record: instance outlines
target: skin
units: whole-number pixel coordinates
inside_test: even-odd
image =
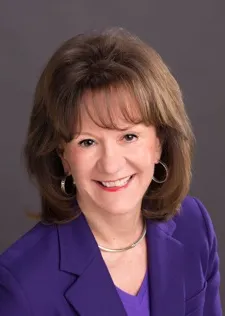
[[[117,124],[126,131],[102,128],[95,124],[85,110],[81,114],[81,131],[70,143],[64,144],[64,151],[61,157],[64,168],[66,174],[72,174],[77,190],[77,200],[89,224],[98,244],[110,248],[122,248],[134,242],[141,234],[143,227],[143,220],[141,216],[141,205],[143,197],[153,177],[155,165],[159,161],[161,154],[161,145],[154,126],[147,126],[143,124],[131,124],[125,121],[118,105],[118,97],[116,93],[110,96],[109,101],[115,104],[115,115]],[[144,239],[141,244],[129,251],[117,254],[101,253],[115,284],[121,288],[132,294],[136,293],[142,281],[147,268],[147,250]],[[127,187],[115,192],[104,191],[96,181],[113,181],[133,175]],[[93,95],[87,92],[82,99],[87,104],[90,111],[94,115]],[[124,89],[125,99],[131,109],[137,109],[136,100]],[[103,93],[99,92],[95,94],[95,100],[104,112],[105,104]],[[131,272],[133,277],[131,282],[127,277]],[[137,264],[141,269],[136,269]]]

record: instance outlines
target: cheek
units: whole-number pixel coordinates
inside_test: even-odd
[[[71,172],[75,180],[81,179],[81,182],[83,178],[84,180],[84,175],[86,175],[91,172],[89,171],[92,169],[93,161],[92,157],[91,156],[86,154],[78,149],[71,149],[71,150],[67,152],[67,160],[69,163]]]
[[[156,150],[154,145],[148,145],[144,146],[136,147],[132,154],[133,158],[133,161],[139,162],[142,165],[147,167],[148,166],[154,166],[154,165],[157,161],[158,154],[157,156]]]

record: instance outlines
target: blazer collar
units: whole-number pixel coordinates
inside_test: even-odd
[[[65,296],[68,301],[80,315],[90,315],[125,316],[126,314],[122,303],[105,264],[93,235],[84,216],[81,214],[77,219],[67,224],[59,225],[58,227],[60,251],[60,270],[78,276],[66,291]],[[172,236],[176,226],[175,222],[172,220],[162,223],[152,222],[148,219],[147,226],[148,264],[148,268],[150,287],[150,302],[151,316],[159,316],[163,315],[172,316],[179,316],[184,315],[184,296],[183,245]]]

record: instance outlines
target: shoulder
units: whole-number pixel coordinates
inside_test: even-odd
[[[209,214],[205,206],[199,199],[188,196],[184,200],[181,206],[180,211],[173,219],[176,224],[173,236],[183,244],[185,273],[187,278],[186,287],[187,296],[191,297],[191,295],[194,291],[194,289],[199,288],[199,282],[201,282],[201,288],[205,288],[207,297],[207,302],[205,302],[205,310],[209,310],[211,316],[217,308],[219,312],[220,300],[219,296],[220,276],[220,270],[219,272],[220,262],[218,252],[218,246],[216,234]]]
[[[62,302],[64,287],[72,283],[75,277],[68,273],[64,273],[60,268],[60,250],[58,225],[44,225],[39,223],[11,246],[0,256],[0,315],[30,315],[37,311],[39,315],[55,314],[52,310],[57,304],[61,306]],[[37,297],[39,298],[37,302]]]
[[[208,263],[210,259],[218,261],[218,257],[217,253],[218,251],[216,234],[213,225],[210,215],[203,203],[198,199],[194,197],[188,196],[183,200],[180,210],[176,216],[171,220],[175,222],[176,227],[172,236],[184,245],[185,253],[187,254],[187,258],[188,262],[195,258],[202,262],[202,269],[206,272],[209,267]]]
[[[206,253],[209,253],[212,247],[216,245],[217,247],[217,242],[215,233],[212,221],[210,216],[206,208],[202,202],[198,199],[194,197],[190,196],[186,196],[184,200],[183,200],[177,213],[174,217],[165,222],[159,222],[157,226],[162,230],[168,235],[171,236],[179,242],[184,245],[186,250],[189,249],[198,251],[201,250]]]
[[[210,244],[215,233],[211,218],[204,204],[200,200],[195,197],[187,196],[183,201],[181,205],[180,209],[177,215],[173,219],[176,224],[176,231],[178,232],[182,230],[182,232],[186,232],[195,236],[196,235],[202,234],[207,240]]]
[[[27,274],[30,266],[34,267],[36,262],[40,262],[40,258],[48,255],[54,248],[54,243],[56,246],[57,235],[57,231],[55,225],[45,225],[41,223],[38,223],[31,229],[21,237],[0,255],[0,268],[5,269],[17,275],[26,271]]]

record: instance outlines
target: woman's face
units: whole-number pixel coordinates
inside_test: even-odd
[[[126,128],[126,131],[113,130],[102,128],[95,124],[86,111],[83,111],[81,118],[81,131],[79,135],[75,135],[73,140],[65,145],[62,160],[66,174],[72,174],[76,186],[77,194],[77,200],[81,207],[87,211],[109,212],[111,214],[123,214],[129,212],[140,210],[142,199],[150,183],[154,173],[154,166],[159,161],[161,153],[161,146],[154,127],[141,124],[130,124],[124,120],[119,109],[115,111],[117,125],[121,128]],[[92,96],[88,93],[83,97],[90,110],[94,112],[93,100]],[[104,99],[100,93],[94,97],[100,107],[105,108]],[[127,94],[126,99],[129,103],[129,107],[138,107],[128,92],[123,92]],[[110,102],[116,103],[112,95]]]

